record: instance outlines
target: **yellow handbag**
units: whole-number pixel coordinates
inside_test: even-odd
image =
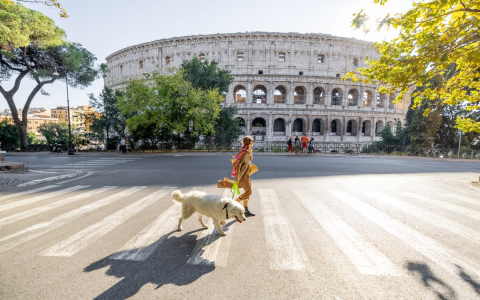
[[[257,166],[252,163],[251,162],[250,167],[249,175],[251,175],[258,171],[259,170]],[[237,159],[235,158],[233,159],[231,159],[232,165],[234,165]]]

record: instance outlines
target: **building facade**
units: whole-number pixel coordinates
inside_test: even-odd
[[[183,60],[190,60],[195,56],[202,60],[216,60],[220,67],[230,70],[234,78],[225,97],[225,105],[237,105],[238,113],[244,133],[254,135],[256,140],[275,141],[285,141],[291,136],[304,134],[315,137],[318,142],[336,142],[367,143],[380,139],[377,135],[388,123],[394,131],[394,123],[399,119],[403,124],[410,99],[406,97],[395,103],[397,94],[393,93],[389,95],[378,93],[376,84],[369,85],[341,80],[346,73],[365,66],[366,57],[376,57],[377,53],[371,42],[322,34],[249,32],[245,33],[203,35],[169,38],[132,46],[118,51],[107,57],[108,73],[104,83],[115,90],[122,89],[129,80],[141,78],[143,73],[158,72],[165,73],[172,67],[179,67]]]

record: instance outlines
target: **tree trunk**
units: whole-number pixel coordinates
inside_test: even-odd
[[[20,150],[23,152],[28,151],[28,147],[27,130],[26,122],[23,122],[19,124],[16,124],[19,135],[20,146]]]

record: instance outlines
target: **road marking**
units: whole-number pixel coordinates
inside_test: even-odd
[[[48,174],[53,173],[60,173],[58,172],[49,172],[45,171],[31,170],[32,169],[28,170],[31,172],[42,173],[50,173]]]
[[[396,266],[382,253],[373,245],[365,239],[323,203],[310,191],[294,190],[294,193],[307,211],[312,215],[342,251],[350,260],[361,274],[376,275],[382,275],[403,276],[402,270]]]
[[[464,215],[473,219],[480,220],[480,212],[476,211],[457,205],[438,200],[428,197],[414,193],[405,193],[403,194],[407,196],[424,202],[456,213]]]
[[[307,257],[290,222],[282,212],[277,195],[273,189],[259,189],[259,193],[260,197],[266,237],[268,255],[271,269],[276,270],[297,270],[310,269]]]
[[[236,221],[230,221],[228,224],[227,236],[221,237],[218,231],[214,225],[212,219],[208,219],[206,223],[210,228],[204,230],[200,236],[186,264],[191,265],[213,265],[221,267],[227,267],[228,263],[228,256],[235,225]],[[230,198],[230,190],[226,189],[222,193],[222,198]],[[223,248],[220,252],[220,248],[223,243]]]
[[[168,233],[177,230],[176,225],[178,225],[178,220],[181,213],[181,206],[175,204],[171,206],[137,235],[134,237],[115,253],[110,256],[109,259],[120,260],[144,261],[169,237]]]
[[[91,171],[89,172],[87,172],[87,174],[81,176],[76,178],[60,182],[56,183],[58,185],[73,181],[85,178],[86,177],[90,176],[94,173]]]
[[[460,195],[448,194],[445,196],[452,198],[456,200],[458,200],[471,204],[475,205],[480,206],[480,201],[472,199],[472,198],[465,197]]]
[[[113,186],[106,186],[101,188],[93,190],[77,195],[60,200],[46,205],[28,210],[15,214],[0,219],[0,226],[2,226],[37,215],[44,212],[69,204],[82,199],[87,198],[117,187]]]
[[[51,198],[62,195],[66,193],[86,188],[91,186],[86,186],[78,185],[80,186],[76,186],[69,188],[65,189],[42,195],[27,199],[10,203],[0,206],[0,211],[3,211],[21,206],[33,203],[50,198]]]
[[[445,247],[441,244],[415,230],[369,205],[344,192],[338,191],[330,191],[329,193],[333,195],[344,203],[370,220],[427,258],[441,267],[454,276],[458,276],[458,266],[462,267],[468,273],[475,276],[476,278],[480,278],[480,265],[477,263],[466,258],[460,259],[459,254]]]
[[[0,201],[16,198],[26,195],[30,194],[35,193],[46,190],[59,187],[60,186],[54,185],[47,185],[49,186],[44,186],[39,188],[33,189],[27,191],[16,193],[11,194],[3,196],[0,197]]]
[[[396,208],[421,219],[433,225],[446,230],[452,233],[462,237],[468,240],[477,244],[480,244],[480,232],[464,225],[448,219],[415,206],[403,201],[380,192],[371,192],[366,194],[368,195]]]
[[[144,185],[140,187],[134,187],[109,196],[93,203],[91,203],[58,216],[49,221],[42,222],[7,236],[0,238],[0,242],[7,241],[15,238],[21,236],[20,238],[0,245],[0,253],[4,252],[8,250],[40,236],[77,219],[93,211],[113,203],[138,192],[146,188]]]
[[[156,202],[160,198],[164,196],[173,189],[168,187],[152,193],[133,203],[123,208],[109,216],[88,227],[74,235],[44,251],[41,252],[41,255],[48,256],[56,256],[69,257],[83,249],[121,224]]]

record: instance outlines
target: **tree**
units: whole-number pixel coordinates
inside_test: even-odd
[[[44,47],[59,46],[65,44],[65,31],[55,25],[51,19],[38,12],[26,8],[20,4],[6,4],[4,0],[0,0],[0,55],[8,56],[10,51],[22,47],[32,46],[41,48]]]
[[[51,122],[47,122],[40,126],[39,130],[46,139],[49,144],[58,143],[63,144],[67,144],[69,140],[68,122],[57,122],[59,123]],[[73,125],[72,131],[76,129]]]
[[[97,98],[92,94],[89,95],[90,101],[90,105],[102,113],[100,117],[95,114],[86,115],[87,121],[93,125],[90,125],[90,130],[96,134],[100,139],[105,141],[107,149],[115,148],[119,139],[117,138],[125,133],[126,123],[125,117],[121,115],[120,108],[118,105],[118,99],[123,94],[119,91],[113,92],[109,87],[105,87],[101,94]],[[114,138],[115,142],[110,142],[112,138]]]
[[[370,83],[378,81],[382,84],[378,91],[389,93],[393,91],[399,91],[398,101],[402,100],[404,96],[416,87],[420,87],[437,75],[445,75],[448,71],[452,72],[440,86],[435,87],[427,86],[423,89],[415,91],[412,95],[415,104],[414,108],[419,106],[425,101],[440,101],[445,104],[452,105],[467,103],[465,110],[471,111],[480,109],[480,58],[479,43],[480,21],[480,6],[477,0],[451,0],[447,1],[427,0],[420,2],[414,3],[412,9],[402,14],[397,14],[392,17],[388,15],[380,21],[378,29],[391,26],[400,31],[398,37],[389,42],[385,41],[374,44],[381,56],[377,59],[367,58],[368,68],[360,68],[358,73],[350,72],[343,79],[350,79],[355,82],[360,80],[366,83]],[[480,133],[480,119],[474,119],[470,117],[459,117],[456,121],[456,127],[466,132],[475,131]],[[354,16],[352,26],[366,30],[365,23],[369,16],[362,10]],[[378,4],[383,5],[389,0],[374,0]],[[454,64],[454,70],[449,69]]]
[[[125,93],[119,99],[119,103],[122,113],[132,115],[127,120],[127,124],[130,131],[140,131],[148,137],[164,128],[168,133],[176,135],[177,143],[180,148],[182,136],[187,133],[193,136],[197,136],[214,132],[214,126],[220,110],[219,104],[223,96],[216,90],[205,90],[195,89],[190,82],[185,80],[181,72],[164,75],[154,74],[145,74],[145,80],[133,80],[126,86]]]
[[[0,84],[0,92],[6,100],[12,113],[13,118],[19,133],[21,151],[26,151],[28,143],[26,131],[27,117],[29,107],[36,94],[40,91],[45,94],[42,89],[44,85],[53,83],[57,79],[64,81],[68,78],[68,84],[73,87],[85,87],[90,85],[98,76],[98,71],[94,66],[95,56],[79,44],[73,43],[65,43],[59,46],[48,46],[38,45],[35,39],[31,37],[29,46],[18,47],[15,43],[9,51],[0,51],[0,83],[11,79],[12,75],[17,75],[14,82],[14,86],[8,91]],[[22,119],[19,118],[17,108],[14,101],[14,95],[19,89],[21,81],[26,77],[30,77],[37,83],[26,100],[22,113]],[[44,36],[55,35],[61,30],[52,22],[43,24],[49,28],[42,28]],[[29,14],[20,15],[28,19]],[[60,76],[54,75],[56,71]],[[31,11],[25,8],[21,9]],[[27,22],[29,20],[21,20]]]
[[[17,130],[15,125],[11,124],[8,123],[7,119],[3,119],[5,120],[0,121],[0,143],[2,144],[1,148],[5,149],[9,148],[14,147],[18,144],[18,138],[19,138]]]
[[[44,4],[44,5],[58,8],[60,11],[59,15],[63,18],[67,18],[69,17],[67,14],[66,9],[64,9],[60,3],[56,0],[45,0],[41,1],[37,0],[16,0],[17,4],[18,2],[35,3],[39,3]],[[14,5],[15,1],[11,0],[1,0],[0,2],[5,4],[8,5]]]
[[[209,90],[218,89],[219,93],[224,93],[228,92],[228,87],[233,78],[228,70],[218,68],[218,63],[213,60],[209,62],[208,60],[201,61],[196,56],[191,61],[184,60],[180,67],[184,79],[192,83],[193,87],[205,90]]]
[[[214,127],[215,133],[211,135],[205,136],[206,142],[213,142],[218,148],[229,149],[233,143],[238,140],[239,135],[241,134],[241,130],[240,126],[239,121],[235,116],[237,112],[237,106],[223,106],[219,114],[219,117],[216,122]]]

